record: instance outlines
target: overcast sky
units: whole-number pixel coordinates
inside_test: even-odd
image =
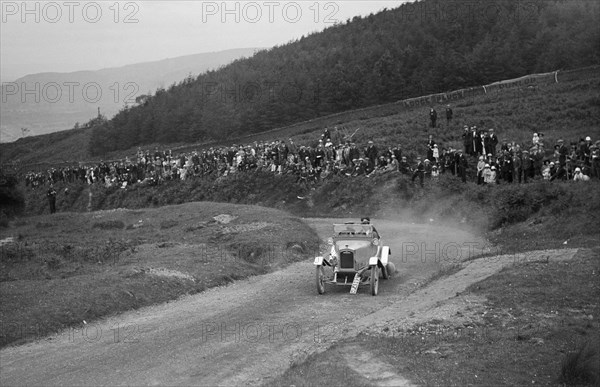
[[[358,15],[367,15],[388,8],[398,7],[404,0],[383,1],[363,0],[333,1],[144,1],[89,1],[60,0],[53,2],[37,2],[1,1],[1,80],[7,83],[27,74],[43,72],[68,72],[82,70],[93,70],[192,54],[250,47],[272,47],[320,30]]]

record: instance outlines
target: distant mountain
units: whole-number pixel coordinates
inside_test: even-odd
[[[209,70],[217,69],[239,58],[252,56],[260,48],[246,48],[197,54],[94,71],[82,71],[67,73],[41,73],[28,75],[11,82],[2,83],[1,126],[0,142],[13,141],[23,135],[39,135],[72,128],[78,122],[82,124],[97,116],[99,107],[103,115],[110,118],[126,105],[133,105],[137,97],[146,94],[154,94],[158,88],[167,88],[191,75],[196,76]],[[23,133],[22,128],[28,129]]]

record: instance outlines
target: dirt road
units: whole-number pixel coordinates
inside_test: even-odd
[[[281,373],[293,362],[301,361],[310,353],[326,349],[334,339],[357,331],[350,328],[359,319],[387,307],[404,298],[440,268],[479,253],[486,246],[484,240],[454,228],[376,221],[384,242],[391,246],[393,261],[400,273],[387,281],[380,281],[379,296],[371,297],[366,288],[361,288],[358,295],[350,295],[346,287],[328,288],[325,295],[317,295],[312,261],[297,263],[281,271],[237,282],[227,287],[217,288],[173,302],[123,314],[115,317],[81,326],[31,344],[5,349],[0,352],[0,385],[223,385],[260,384]],[[306,219],[325,238],[330,235],[332,219]]]

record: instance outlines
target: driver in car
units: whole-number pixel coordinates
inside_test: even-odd
[[[370,218],[368,217],[365,217],[361,218],[361,224],[365,225],[369,225],[370,223]],[[372,227],[372,236],[375,238],[379,238],[379,235],[377,231],[374,226],[370,226]],[[367,234],[370,236],[370,233]]]

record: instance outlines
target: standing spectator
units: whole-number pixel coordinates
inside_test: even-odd
[[[480,137],[479,146],[477,149],[478,151],[478,155],[484,155],[486,154],[485,150],[485,146],[487,141],[487,136],[482,130],[479,134]]]
[[[56,212],[56,197],[57,193],[55,189],[54,188],[53,184],[50,184],[49,188],[46,195],[48,200],[49,204],[50,213],[53,214]]]
[[[567,147],[564,145],[564,141],[560,138],[557,143],[558,143],[558,149],[557,147],[558,154],[558,158],[560,166],[564,167],[566,166],[567,156],[569,152]]]
[[[477,131],[477,127],[475,126],[470,127],[471,133],[471,138],[472,142],[471,149],[471,156],[476,156],[478,153],[478,144],[480,144],[480,138]]]
[[[440,157],[441,173],[445,173],[446,171],[450,171],[450,172],[453,176],[455,173],[454,166],[453,168],[454,158],[452,154],[452,149],[448,150],[446,148],[442,148],[442,153]]]
[[[464,153],[470,155],[472,154],[472,144],[473,142],[472,135],[467,124],[466,126],[465,124],[464,129],[462,136],[463,137]]]
[[[446,108],[446,112],[447,128],[451,127],[450,126],[451,121],[453,117],[453,111],[450,106],[449,103]]]
[[[494,158],[496,154],[496,148],[499,141],[498,140],[497,136],[494,132],[494,129],[489,129],[489,133],[487,137],[486,136],[487,143],[486,141],[485,152],[487,154],[491,154]]]
[[[440,156],[438,146],[437,144],[434,144],[433,149],[433,161],[437,164],[439,161]]]
[[[591,166],[591,148],[592,146],[591,137],[587,136],[585,139],[585,143],[581,145],[583,146],[581,147],[582,155],[582,161],[583,159],[585,165],[590,166]]]
[[[500,165],[501,171],[500,169],[501,178],[508,183],[513,183],[513,164],[512,157],[507,149],[500,158]]]
[[[368,158],[369,162],[369,166],[374,168],[375,164],[376,166],[376,161],[378,157],[378,151],[376,147],[373,143],[373,141],[368,141],[368,146],[365,151],[365,156]]]
[[[478,162],[477,165],[477,184],[480,185],[484,182],[484,177],[483,175],[485,167],[489,168],[489,164],[485,164],[484,156],[479,156]]]
[[[398,145],[392,149],[392,154],[397,157],[396,158],[398,161],[402,159],[402,154],[401,147],[402,146]]]
[[[435,141],[433,140],[432,135],[429,135],[429,138],[427,144],[427,159],[432,160],[433,160],[433,152],[435,144]]]
[[[349,157],[352,162],[352,166],[356,166],[356,164],[355,159],[357,162],[360,157],[360,152],[358,148],[355,143],[352,143],[349,152]]]
[[[429,159],[425,159],[424,162],[424,177],[429,178],[427,179],[431,178],[433,169],[431,162]]]
[[[420,186],[423,187],[423,183],[425,170],[425,167],[420,157],[417,157],[417,165],[413,173],[412,178],[412,182],[414,182],[417,177],[419,178]]]
[[[468,166],[468,161],[464,153],[460,150],[458,150],[457,159],[458,171],[458,175],[460,176],[463,183],[466,183],[466,174]]]
[[[521,162],[521,168],[523,176],[523,183],[527,183],[528,179],[529,178],[533,177],[533,160],[530,155],[528,151],[524,150],[522,153]],[[519,176],[519,182],[521,182],[521,176]]]
[[[430,110],[429,117],[430,115],[430,122],[431,128],[435,128],[436,126],[437,118],[437,114],[436,110],[432,107]]]
[[[518,181],[518,184],[522,182],[523,167],[522,158],[522,153],[518,150],[514,152],[513,161],[513,178]]]
[[[291,153],[293,155],[297,155],[298,151],[298,149],[296,145],[293,141],[292,138],[289,138],[289,146],[288,144],[289,153]]]
[[[590,173],[592,178],[600,178],[600,141],[597,141],[595,144],[590,146],[590,155],[591,171]]]

